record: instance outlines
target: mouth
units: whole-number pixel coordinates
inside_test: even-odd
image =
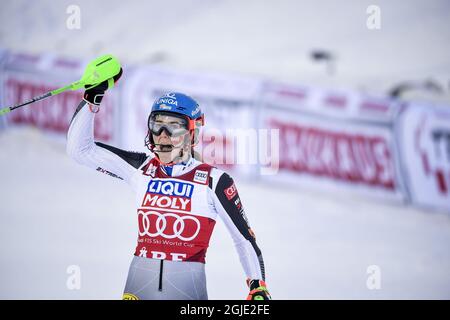
[[[171,152],[173,150],[174,146],[170,144],[158,144],[159,150],[157,151],[162,152]]]

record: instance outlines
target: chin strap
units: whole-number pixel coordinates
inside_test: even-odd
[[[176,164],[173,160],[167,163],[166,163],[162,161],[161,160],[158,153],[161,152],[172,152],[174,148],[175,149],[180,149],[179,158],[182,159],[183,159],[184,155],[184,148],[182,143],[180,146],[175,146],[169,151],[156,151],[155,149],[156,145],[152,145],[152,149],[149,149],[157,156],[155,157],[160,164],[166,166],[172,166]],[[177,157],[178,156],[174,157],[177,158]]]
[[[158,153],[167,152],[172,152],[174,148],[175,149],[180,149],[180,152],[178,156],[175,156],[175,158],[180,157],[181,160],[184,157],[185,153],[184,146],[186,142],[185,141],[181,142],[179,146],[173,146],[172,150],[168,151],[156,151],[155,149],[158,144],[155,144],[152,138],[151,133],[149,130],[145,139],[145,144],[148,149],[153,153],[155,154],[155,157],[158,162],[162,165],[167,166],[172,166],[176,164],[173,160],[167,163],[163,162],[160,158]],[[192,133],[188,136],[192,139]],[[191,141],[191,147],[193,147],[194,146]]]

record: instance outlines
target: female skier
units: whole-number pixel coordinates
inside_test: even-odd
[[[256,243],[254,234],[249,225],[233,179],[225,172],[193,158],[194,147],[198,141],[200,128],[204,123],[204,116],[197,102],[186,94],[170,92],[157,99],[154,103],[147,121],[148,131],[145,143],[151,154],[126,151],[98,142],[94,142],[94,116],[99,111],[102,98],[112,81],[106,81],[86,91],[71,121],[68,133],[67,154],[79,163],[126,182],[135,192],[138,223],[138,242],[130,267],[122,299],[190,299],[199,300],[208,299],[205,272],[205,256],[217,216],[224,222],[232,238],[246,276],[250,291],[247,300],[262,300],[271,299],[265,284],[264,264],[261,252]],[[122,73],[122,68],[113,81],[117,82]]]

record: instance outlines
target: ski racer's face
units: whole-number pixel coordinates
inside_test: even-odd
[[[190,134],[187,128],[187,120],[180,117],[163,114],[157,114],[150,117],[149,124],[149,129],[153,137],[153,140],[155,144],[155,150],[162,161],[167,163],[172,162],[176,163],[179,160],[184,160],[186,153],[189,155]]]

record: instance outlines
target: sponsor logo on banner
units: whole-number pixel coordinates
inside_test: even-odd
[[[330,95],[325,96],[325,101],[324,99],[325,105],[326,106],[341,109],[346,108],[347,106],[347,97],[343,95],[330,94]]]
[[[207,171],[197,170],[195,173],[193,181],[205,184],[207,180],[208,174],[208,172]]]
[[[390,190],[395,190],[395,176],[389,143],[383,135],[367,134],[362,132],[350,133],[344,131],[332,130],[289,123],[273,119],[269,121],[271,126],[280,129],[280,150],[286,150],[286,155],[280,158],[280,169],[301,173],[306,173],[314,176],[325,177],[335,180],[345,181],[353,183],[361,183],[371,186],[375,186]]]
[[[232,200],[237,194],[237,190],[235,185],[233,181],[233,184],[229,187],[224,190],[224,192],[228,200]]]

